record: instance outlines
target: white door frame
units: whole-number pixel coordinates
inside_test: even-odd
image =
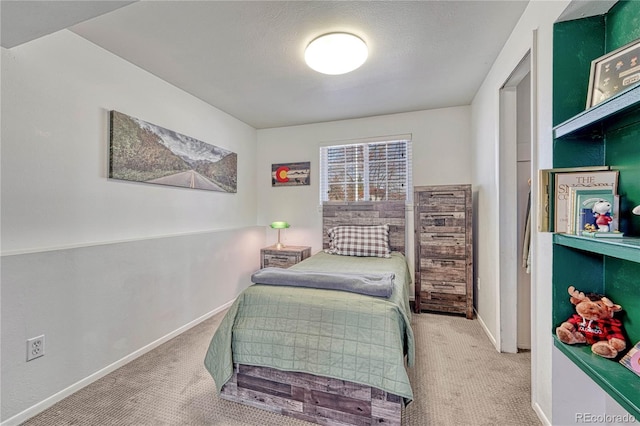
[[[517,218],[517,146],[516,142],[517,120],[517,86],[527,74],[531,73],[531,50],[527,52],[500,89],[499,100],[499,139],[497,181],[498,185],[498,206],[499,212],[498,241],[499,247],[498,251],[499,313],[500,336],[499,347],[500,352],[517,353],[517,289],[519,260],[517,254],[518,241]],[[536,126],[532,121],[532,127]]]

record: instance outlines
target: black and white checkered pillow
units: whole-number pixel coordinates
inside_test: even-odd
[[[364,226],[350,225],[346,225],[334,227],[328,230],[329,242],[329,248],[326,252],[339,255],[369,257],[377,257],[390,258],[389,231],[389,224],[383,225]]]

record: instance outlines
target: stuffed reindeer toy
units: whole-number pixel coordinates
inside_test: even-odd
[[[612,317],[615,312],[621,311],[621,306],[613,303],[607,298],[598,294],[590,293],[586,295],[578,291],[571,285],[568,289],[571,303],[575,305],[576,314],[556,328],[556,334],[560,341],[569,345],[580,343],[590,344],[592,352],[606,358],[614,358],[626,348],[623,326],[620,320]]]

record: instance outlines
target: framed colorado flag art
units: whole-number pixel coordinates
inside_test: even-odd
[[[272,164],[271,174],[273,187],[280,186],[289,186],[310,185],[310,162],[298,162],[294,163]]]

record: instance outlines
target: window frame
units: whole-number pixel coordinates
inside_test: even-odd
[[[371,182],[371,166],[377,162],[384,165],[387,171],[391,160],[392,161],[398,158],[389,158],[389,148],[392,144],[400,142],[405,144],[404,182],[405,189],[404,194],[404,202],[409,205],[412,201],[412,138],[410,134],[387,136],[355,140],[330,142],[320,145],[320,168],[319,172],[320,192],[319,196],[321,205],[325,202],[366,202],[385,201],[389,200],[389,184],[388,174],[386,175],[384,200],[371,200],[370,186]],[[361,183],[357,180],[353,180],[355,199],[348,199],[347,195],[350,183],[346,174],[348,152],[345,152],[345,177],[340,183],[343,187],[343,200],[330,200],[328,195],[330,191],[329,176],[329,150],[337,148],[348,148],[362,146],[362,165],[360,169],[356,168],[356,174],[362,173],[363,179]],[[374,145],[385,145],[385,158],[381,160],[371,159],[369,149]],[[358,199],[360,192],[356,186],[362,185],[362,199]]]

